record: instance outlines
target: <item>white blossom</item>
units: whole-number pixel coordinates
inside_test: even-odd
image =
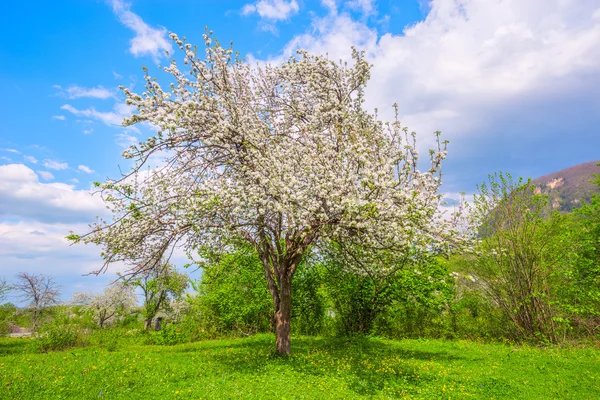
[[[111,323],[124,312],[132,308],[136,305],[136,301],[135,296],[131,287],[118,281],[105,288],[103,293],[99,294],[95,294],[80,292],[75,293],[70,304],[83,306],[89,310],[93,315],[96,322],[100,328]]]

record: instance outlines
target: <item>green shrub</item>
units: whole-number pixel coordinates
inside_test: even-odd
[[[439,338],[480,340],[486,342],[511,338],[510,322],[498,307],[494,306],[488,298],[476,291],[463,291],[458,298],[451,299],[442,307],[433,307],[414,301],[396,301],[383,313],[379,315],[374,324],[373,334],[395,339],[414,338]]]
[[[325,318],[326,313],[325,300],[322,288],[322,277],[320,276],[319,269],[304,264],[299,268],[294,277],[294,281],[292,289],[292,314],[291,326],[293,333],[305,335],[316,335],[323,334],[325,329]]]
[[[273,314],[273,302],[268,290],[265,280],[262,265],[254,250],[246,246],[227,254],[222,255],[212,264],[205,266],[201,280],[191,284],[199,295],[187,298],[190,304],[189,313],[181,320],[187,334],[192,332],[196,338],[213,338],[231,336],[240,336],[269,331]]]
[[[149,331],[146,335],[145,344],[164,345],[172,345],[184,343],[189,341],[188,337],[180,330],[178,325],[174,324],[165,324],[160,331]]]
[[[461,296],[461,298],[454,301],[450,306],[448,315],[449,321],[450,333],[447,337],[453,338],[474,339],[482,339],[486,341],[491,341],[503,338],[507,339],[512,336],[509,328],[512,324],[498,307],[493,305],[490,299],[476,291],[465,291]]]
[[[53,324],[43,327],[39,335],[32,343],[32,347],[34,351],[41,352],[56,351],[63,350],[74,347],[80,347],[87,346],[89,343],[87,335],[77,326],[72,324],[66,325],[59,323],[53,323]]]
[[[1,305],[0,306],[0,335],[9,333],[10,324],[15,318],[17,310],[14,304],[10,303],[6,303]]]

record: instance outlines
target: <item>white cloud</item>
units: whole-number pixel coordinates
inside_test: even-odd
[[[54,175],[51,172],[47,171],[37,171],[38,175],[42,177],[45,180],[50,180],[54,179]]]
[[[317,18],[313,20],[312,31],[295,36],[285,47],[282,55],[274,61],[280,62],[293,55],[297,49],[306,49],[313,53],[320,54],[328,54],[329,59],[336,60],[342,59],[349,60],[351,53],[351,47],[354,46],[360,49],[365,49],[374,51],[377,47],[378,36],[376,31],[371,29],[364,23],[353,20],[349,14],[342,14],[340,15],[331,15],[321,18]]]
[[[84,231],[88,228],[83,224],[51,224],[28,221],[21,221],[14,223],[8,223],[4,222],[0,223],[0,257],[4,260],[12,257],[23,260],[29,260],[36,259],[50,255],[56,259],[63,259],[78,258],[85,254],[84,248],[71,247],[65,238],[68,234],[69,230],[78,228]],[[86,272],[81,265],[76,268],[66,272],[81,274]],[[55,268],[61,268],[60,263],[52,262],[52,274],[56,273]],[[42,265],[39,270],[49,269],[50,265]],[[13,271],[16,273],[20,271]]]
[[[95,171],[88,167],[84,165],[79,165],[78,168],[81,171],[90,174],[95,172]]]
[[[123,77],[122,75],[114,71],[113,70],[113,75],[115,79],[122,79]]]
[[[74,184],[79,183],[79,180],[76,178],[71,178],[73,179],[69,179],[69,182],[76,183]]]
[[[63,115],[56,115],[51,117],[54,119],[60,120],[62,121],[66,120],[66,117]]]
[[[123,148],[128,148],[138,143],[138,139],[134,136],[128,135],[129,134],[120,133],[122,134],[117,134],[116,139],[116,144]]]
[[[116,278],[116,271],[125,269],[121,266],[117,266],[104,275],[96,276],[84,276],[99,269],[102,264],[100,256],[100,248],[94,246],[72,245],[65,238],[71,230],[79,233],[86,232],[89,228],[86,224],[44,223],[32,221],[7,222],[2,221],[0,225],[0,258],[2,262],[0,266],[0,276],[4,276],[10,282],[17,273],[22,272],[50,274],[55,278],[56,282],[62,285],[63,300],[70,298],[75,291],[90,290],[96,292],[101,291],[103,287]],[[12,301],[18,303],[18,299],[8,299]]]
[[[55,170],[64,170],[68,168],[68,163],[64,162],[60,162],[55,160],[47,159],[45,159],[42,164],[44,167]]]
[[[90,231],[88,224],[94,220],[95,216],[109,217],[104,203],[98,195],[92,195],[88,190],[77,190],[71,185],[63,183],[41,183],[34,171],[22,164],[0,165],[0,261],[0,274],[9,280],[19,272],[42,273],[53,275],[58,283],[63,284],[63,299],[69,299],[75,291],[90,290],[98,293],[107,284],[116,278],[115,272],[125,271],[127,267],[122,263],[111,265],[106,274],[98,275],[84,276],[100,269],[102,262],[100,255],[101,248],[91,245],[73,245],[65,238],[71,231],[82,234]],[[184,256],[174,260],[180,266],[186,261]],[[75,178],[70,182],[78,182]]]
[[[132,114],[136,109],[134,106],[125,104],[126,103],[116,103],[114,106],[114,110],[120,115],[127,116]]]
[[[422,153],[436,144],[433,131],[442,130],[442,139],[450,140],[448,160],[444,164],[444,191],[470,191],[491,172],[501,170],[518,175],[535,177],[598,157],[594,152],[600,145],[597,128],[600,124],[600,49],[600,16],[600,5],[594,0],[531,0],[527,2],[516,0],[434,0],[429,3],[430,11],[423,21],[404,28],[401,34],[380,34],[364,20],[355,20],[349,12],[330,13],[324,17],[313,16],[312,27],[291,39],[279,55],[260,62],[249,55],[250,62],[282,63],[300,47],[316,54],[328,54],[328,59],[351,61],[350,46],[365,50],[367,60],[373,65],[366,91],[366,109],[378,109],[380,118],[390,121],[393,117],[392,104],[398,103],[401,124],[418,133],[418,146]]]
[[[336,14],[337,12],[337,7],[336,0],[321,0],[321,4],[326,8],[328,9],[331,14]]]
[[[165,28],[161,27],[157,29],[149,26],[136,14],[130,11],[130,5],[120,0],[111,0],[110,3],[115,14],[119,19],[123,25],[135,32],[135,36],[130,42],[130,47],[129,51],[136,57],[150,54],[156,63],[163,56],[165,51],[172,52],[172,46],[170,41],[167,37],[167,32]]]
[[[92,133],[93,131],[93,129],[91,128],[89,129],[87,129],[83,130],[83,133],[87,135]]]
[[[1,150],[3,151],[16,154],[21,154],[21,152],[15,149],[9,148],[5,148]]]
[[[297,0],[284,1],[286,0],[261,0],[255,3],[245,5],[242,10],[242,14],[245,15],[257,14],[262,18],[275,21],[280,20],[285,20],[299,11],[299,6]]]
[[[348,1],[346,4],[352,9],[357,10],[361,12],[365,15],[370,15],[376,13],[375,2],[375,0],[351,0],[353,1]]]
[[[405,28],[402,34],[385,34],[381,36],[363,21],[354,20],[348,13],[332,14],[314,20],[310,30],[293,38],[280,56],[270,61],[280,62],[300,47],[314,53],[327,54],[331,60],[350,60],[350,45],[365,50],[369,61],[374,64],[367,90],[367,109],[379,108],[381,117],[388,119],[393,117],[391,104],[398,103],[402,124],[420,133],[420,139],[439,128],[447,139],[460,138],[460,144],[478,153],[483,144],[470,139],[512,134],[515,140],[536,135],[542,140],[555,140],[571,133],[592,138],[577,116],[583,114],[593,127],[600,101],[597,94],[600,89],[600,18],[593,18],[600,8],[596,0],[468,0],[432,0],[426,20]],[[508,146],[515,141],[504,139],[506,151],[515,151]]]
[[[59,94],[69,99],[86,98],[106,99],[111,98],[115,98],[114,92],[101,86],[93,88],[89,88],[83,87],[76,85],[72,85],[66,88],[63,88],[57,84],[53,87],[59,90]],[[59,119],[65,119],[64,118],[57,118]]]
[[[77,116],[95,119],[102,122],[107,125],[122,127],[122,122],[125,117],[130,115],[133,109],[123,103],[117,103],[114,107],[112,112],[101,112],[92,107],[85,109],[77,109],[69,104],[65,104],[60,108]],[[140,133],[139,128],[132,126],[124,128],[137,133]]]
[[[72,245],[65,237],[72,231],[82,234],[89,231],[89,226],[84,223],[47,223],[31,221],[8,222],[0,220],[0,276],[5,277],[10,283],[18,272],[22,272],[51,274],[62,287],[62,298],[67,301],[75,292],[82,291],[101,292],[105,286],[117,278],[117,272],[123,272],[127,270],[127,266],[122,263],[112,263],[106,273],[98,275],[89,275],[95,271],[99,270],[103,262],[100,256],[101,248],[93,245]],[[185,255],[178,251],[171,260],[179,267],[188,262]],[[199,272],[189,274],[197,280]],[[8,298],[18,305],[18,299]]]
[[[25,161],[35,164],[37,164],[38,160],[35,157],[26,155],[26,156],[23,157]]]
[[[38,177],[34,171],[22,164],[0,165],[0,217],[15,217],[21,219],[35,220],[46,223],[60,222],[67,223],[81,221],[90,222],[95,215],[105,215],[106,211],[103,201],[97,196],[93,196],[86,190],[77,190],[71,185],[63,183],[40,183]]]

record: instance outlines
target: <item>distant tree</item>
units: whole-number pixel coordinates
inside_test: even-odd
[[[1,280],[0,278],[0,304],[4,302],[7,298],[8,293],[9,293],[12,288],[3,277]]]
[[[368,247],[393,249],[400,253],[455,237],[452,222],[441,218],[440,204],[441,164],[446,156],[446,144],[439,141],[423,167],[419,162],[414,135],[400,125],[397,111],[393,122],[379,121],[377,114],[364,110],[365,90],[371,68],[362,53],[355,51],[350,66],[303,52],[279,65],[251,66],[236,56],[232,49],[223,47],[208,34],[204,36],[206,47],[197,53],[194,47],[172,34],[172,38],[180,48],[189,71],[181,71],[174,59],[164,70],[170,75],[165,89],[152,76],[146,75],[146,91],[140,95],[124,88],[128,104],[138,110],[123,124],[150,123],[158,129],[156,135],[124,152],[125,157],[133,161],[133,171],[122,179],[99,184],[104,198],[115,217],[112,221],[99,221],[87,235],[70,234],[69,239],[102,245],[106,268],[111,262],[124,261],[133,266],[132,274],[144,274],[148,268],[159,267],[158,261],[179,244],[191,252],[204,245],[220,248],[233,236],[242,238],[257,250],[272,299],[276,328],[276,353],[289,354],[291,350],[290,331],[293,276],[311,246],[319,239],[352,240]],[[154,167],[157,155],[166,157],[161,167],[147,170],[148,162]]]
[[[184,318],[190,311],[190,302],[188,296],[185,295],[178,298],[170,299],[169,310],[169,320],[176,323],[180,323]]]
[[[58,304],[61,291],[61,286],[55,282],[53,277],[41,274],[33,274],[22,272],[17,275],[16,280],[12,287],[18,294],[20,299],[28,303],[28,307],[32,310],[32,330],[36,329],[43,310],[49,306]]]
[[[13,315],[14,307],[11,303],[5,303],[8,293],[11,289],[10,285],[6,281],[5,279],[0,279],[0,333],[4,333],[8,331],[9,326],[7,321],[8,317]]]
[[[91,312],[99,328],[102,328],[111,323],[118,317],[136,305],[136,299],[132,287],[121,282],[115,282],[104,289],[103,293],[99,294],[93,294],[80,292],[75,293],[71,302],[73,304],[83,306]]]
[[[141,289],[143,296],[144,329],[150,329],[153,320],[160,310],[169,310],[171,304],[171,300],[176,300],[180,298],[189,284],[189,278],[186,274],[177,272],[174,266],[166,262],[161,262],[161,266],[149,269],[143,275],[130,280],[128,284]]]

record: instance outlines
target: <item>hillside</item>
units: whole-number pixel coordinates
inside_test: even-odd
[[[566,212],[578,207],[582,201],[589,201],[592,195],[598,192],[597,186],[590,182],[594,178],[594,174],[600,174],[599,161],[592,161],[561,170],[538,178],[533,181],[540,193],[548,194],[553,208]]]

